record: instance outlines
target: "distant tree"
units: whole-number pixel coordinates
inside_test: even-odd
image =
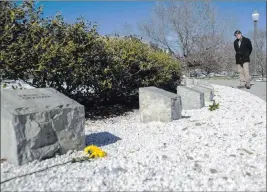
[[[254,43],[253,32],[249,32],[248,35],[248,36],[251,40],[253,45],[254,45],[253,49],[256,49],[256,65],[257,73],[262,76],[265,76],[266,74],[266,37],[266,29],[260,29],[257,34],[257,37],[255,45]],[[253,51],[251,55],[251,66],[254,65],[254,58],[255,52]]]
[[[147,38],[165,48],[179,59],[183,58],[184,69],[194,64],[199,66],[204,69],[209,71],[218,70],[223,59],[219,54],[221,46],[226,40],[232,32],[234,24],[234,19],[221,16],[215,6],[209,1],[189,1],[185,0],[177,1],[172,0],[167,3],[158,3],[154,9],[151,18],[141,23],[139,27],[141,31]],[[179,55],[179,48],[183,50]]]

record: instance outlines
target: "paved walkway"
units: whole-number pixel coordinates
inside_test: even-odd
[[[252,81],[251,85],[252,83],[251,89],[241,89],[243,90],[251,93],[266,101],[266,82],[260,82]],[[239,84],[239,80],[232,79],[230,80],[211,80],[205,79],[202,81],[205,81],[209,83],[214,84],[228,86],[236,88]]]

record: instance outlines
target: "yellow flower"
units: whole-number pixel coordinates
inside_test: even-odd
[[[94,145],[89,145],[91,146],[87,146],[84,150],[84,152],[87,156],[89,153],[89,158],[101,158],[106,156],[106,152],[102,151],[101,149]]]

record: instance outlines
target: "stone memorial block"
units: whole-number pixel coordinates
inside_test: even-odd
[[[194,86],[199,82],[198,79],[191,78],[187,78],[187,77],[183,80],[185,85],[185,86],[189,87],[193,87]]]
[[[193,81],[194,85],[196,85],[200,82],[199,79],[195,79],[194,77]]]
[[[40,88],[36,89],[12,90],[1,90],[1,157],[16,165],[21,165],[36,160],[40,160],[52,157],[56,154],[63,154],[70,150],[81,150],[85,145],[85,133],[84,128],[85,116],[84,107],[75,101],[55,90],[50,88]]]
[[[197,85],[192,87],[192,88],[200,91],[204,93],[204,98],[206,102],[208,102],[212,101],[214,96],[213,94],[213,90],[212,88],[205,85],[199,84]]]
[[[194,79],[190,78],[186,78],[184,79],[185,85],[185,86],[190,87],[194,86]]]
[[[141,87],[143,88],[139,88],[139,107],[141,119],[141,122],[147,123],[148,122],[156,121],[165,122],[171,122],[169,121],[180,119],[181,117],[182,106],[181,101],[181,97],[173,93],[154,87]]]
[[[192,109],[199,109],[205,106],[204,97],[204,93],[198,90],[185,86],[177,86],[177,94],[181,96],[182,104],[183,109],[187,110]]]
[[[198,85],[199,85],[207,87],[211,89],[212,90],[212,94],[214,97],[214,87],[209,83],[205,81],[199,81],[195,84]]]

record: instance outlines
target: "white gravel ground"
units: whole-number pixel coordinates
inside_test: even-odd
[[[156,123],[140,124],[138,111],[119,117],[96,122],[86,121],[86,134],[94,134],[89,136],[88,142],[100,145],[102,149],[108,153],[108,157],[88,162],[69,164],[56,167],[25,177],[12,180],[1,184],[1,191],[104,191],[158,191],[224,191],[266,191],[266,102],[249,93],[228,87],[213,85],[215,89],[215,100],[220,103],[220,109],[210,112],[207,107],[197,110],[184,110],[182,119],[168,123]],[[38,170],[68,161],[75,156],[79,156],[83,152],[73,152],[72,154],[60,156],[40,162],[36,161],[20,167],[16,167],[6,162],[1,163],[1,182],[9,178]]]

